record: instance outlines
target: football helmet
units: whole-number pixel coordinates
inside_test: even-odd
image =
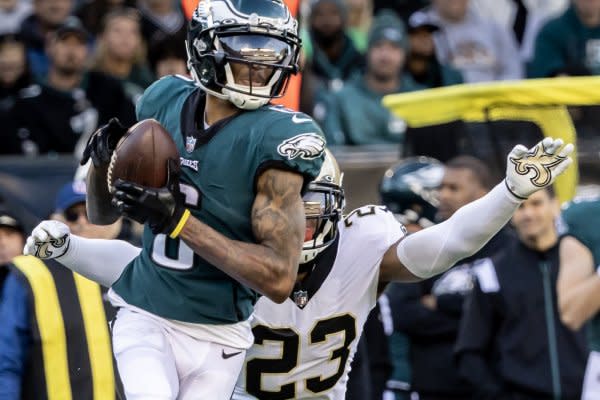
[[[272,98],[281,97],[284,93],[291,75],[297,73],[301,41],[298,35],[298,22],[292,16],[282,0],[200,0],[190,22],[186,46],[188,57],[188,67],[195,81],[207,92],[219,98],[229,100],[238,108],[250,110],[255,109],[269,102]],[[235,75],[233,65],[237,71]]]
[[[306,231],[305,240],[302,251],[301,264],[307,263],[313,260],[319,253],[325,249],[337,238],[338,232],[337,224],[342,217],[345,204],[344,193],[342,186],[343,175],[340,170],[336,160],[329,150],[325,150],[325,157],[319,175],[308,184],[307,190],[303,197],[306,220]]]
[[[439,204],[438,195],[438,190],[444,174],[444,168],[441,162],[433,158],[421,156],[406,159],[388,169],[383,176],[380,186],[380,194],[382,202],[394,213],[400,222],[406,225],[411,224],[417,224],[424,228],[434,224],[437,208]]]

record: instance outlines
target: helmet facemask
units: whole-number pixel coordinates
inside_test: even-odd
[[[188,67],[197,83],[207,92],[217,97],[228,100],[241,109],[255,109],[267,103],[272,99],[283,96],[291,75],[297,73],[300,47],[300,40],[295,31],[297,22],[290,17],[286,24],[279,20],[262,19],[256,14],[241,16],[234,14],[237,18],[225,21],[213,21],[213,12],[203,17],[195,15],[190,24],[186,46],[188,54]],[[228,9],[221,5],[219,9],[221,13]],[[279,22],[278,26],[264,21]],[[219,2],[230,7],[229,2]]]
[[[338,229],[337,225],[342,216],[344,205],[344,198],[343,189],[336,184],[323,182],[311,182],[306,193],[303,197],[306,221],[306,233],[302,253],[301,264],[307,263],[315,258],[320,252],[324,250],[336,240],[338,233]]]

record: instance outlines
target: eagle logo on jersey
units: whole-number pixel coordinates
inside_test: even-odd
[[[277,147],[277,150],[280,155],[285,156],[290,160],[300,157],[305,160],[309,160],[317,158],[321,156],[325,150],[325,140],[319,135],[315,133],[304,133],[285,140]]]
[[[534,176],[529,179],[536,187],[543,187],[549,184],[552,178],[551,169],[562,162],[566,158],[560,156],[546,153],[542,148],[544,146],[536,146],[534,151],[527,154],[525,157],[519,158],[510,157],[510,161],[515,165],[517,173],[521,175],[528,175],[530,171],[534,171]]]

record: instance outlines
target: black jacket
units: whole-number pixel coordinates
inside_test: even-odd
[[[111,117],[118,117],[125,126],[131,126],[135,121],[135,112],[134,105],[127,99],[120,82],[104,74],[97,72],[89,72],[85,76],[80,87],[68,92],[60,91],[45,84],[33,85],[21,91],[12,111],[14,122],[18,130],[16,135],[21,141],[34,143],[39,153],[71,153],[82,136],[94,131],[98,126],[106,124]],[[23,149],[27,149],[27,145],[23,145]]]
[[[528,248],[515,238],[503,252],[475,266],[475,271],[479,270],[477,284],[466,303],[456,347],[457,357],[461,375],[479,388],[478,399],[544,399],[559,398],[563,400],[579,399],[588,351],[584,331],[573,332],[561,322],[557,307],[556,287],[559,265],[558,244],[543,253]]]
[[[395,285],[394,290],[388,291],[395,329],[408,335],[410,339],[410,347],[412,375],[411,388],[423,395],[442,396],[449,398],[465,399],[469,397],[473,390],[457,373],[453,352],[462,312],[463,300],[472,288],[470,265],[477,259],[487,257],[500,251],[506,241],[515,236],[511,228],[505,227],[495,236],[476,254],[461,261],[448,272],[419,283],[411,284]],[[421,296],[435,294],[437,302],[437,310],[430,310],[421,303]]]

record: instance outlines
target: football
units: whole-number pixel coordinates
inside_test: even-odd
[[[173,139],[163,126],[154,119],[145,119],[132,126],[119,141],[113,154],[108,168],[107,181],[110,193],[114,190],[114,182],[118,179],[130,181],[144,186],[156,188],[165,186],[167,182],[167,167],[168,159],[172,158],[179,163],[179,154]]]

